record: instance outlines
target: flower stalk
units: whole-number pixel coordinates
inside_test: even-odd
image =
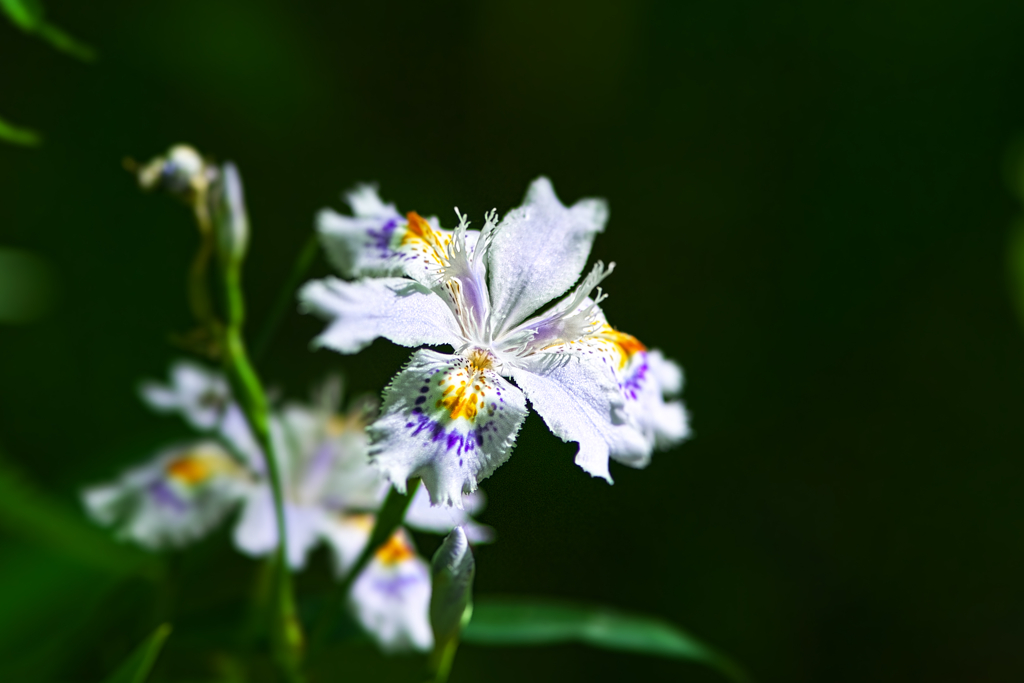
[[[244,297],[241,282],[241,269],[248,242],[248,223],[240,178],[234,164],[226,163],[211,191],[212,217],[218,256],[225,317],[223,336],[223,362],[233,392],[265,457],[267,472],[273,496],[278,538],[273,579],[275,612],[272,637],[275,658],[289,682],[302,680],[299,671],[304,645],[302,628],[297,613],[291,579],[285,554],[287,530],[285,520],[282,480],[270,430],[270,409],[264,390],[247,352],[242,332],[245,316]]]
[[[274,616],[271,623],[273,655],[285,680],[294,683],[302,681],[300,666],[304,648],[303,630],[297,612],[286,555],[287,539],[282,481],[270,427],[270,408],[262,385],[249,357],[243,337],[245,310],[241,271],[248,245],[249,225],[242,183],[237,168],[229,162],[219,166],[205,159],[190,146],[178,145],[140,168],[129,162],[143,189],[162,189],[181,199],[192,209],[198,225],[201,244],[189,271],[188,286],[189,303],[200,327],[180,340],[188,347],[212,357],[220,357],[232,391],[263,454],[273,497],[277,534],[277,546],[273,562],[272,595]],[[218,265],[216,278],[222,311],[218,317],[209,289],[209,265],[215,255]]]

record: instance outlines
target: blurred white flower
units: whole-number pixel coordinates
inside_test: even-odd
[[[215,441],[201,441],[167,449],[145,464],[127,471],[113,483],[86,488],[81,496],[89,514],[99,523],[116,528],[119,537],[130,540],[153,550],[178,547],[199,539],[216,527],[240,502],[253,485],[251,476]]]
[[[386,390],[382,417],[370,427],[372,460],[401,491],[409,477],[421,476],[434,504],[463,506],[463,498],[508,458],[527,411],[527,398],[557,436],[581,444],[575,462],[587,472],[610,481],[609,457],[634,467],[646,466],[654,449],[678,442],[689,433],[683,404],[663,400],[673,387],[661,383],[681,376],[678,366],[656,354],[657,369],[651,369],[652,354],[635,338],[610,327],[598,305],[604,297],[598,286],[613,270],[598,262],[570,294],[539,314],[541,308],[570,289],[580,277],[596,234],[603,230],[608,214],[605,202],[589,198],[565,208],[545,177],[532,183],[523,205],[509,213],[500,223],[491,211],[481,232],[469,230],[464,215],[454,232],[440,229],[435,219],[424,219],[412,211],[403,218],[391,204],[383,204],[372,186],[360,186],[347,196],[355,217],[323,211],[318,220],[326,252],[346,277],[363,278],[350,283],[333,278],[308,283],[299,296],[306,308],[332,321],[315,342],[343,353],[356,353],[380,336],[404,346],[451,345],[455,354],[419,349]]]
[[[366,405],[359,404],[346,416],[334,414],[337,392],[332,398],[313,406],[291,403],[272,417],[271,429],[282,479],[287,542],[286,554],[291,568],[298,569],[305,567],[308,554],[321,540],[326,541],[334,552],[339,571],[346,569],[357,557],[368,536],[361,514],[375,510],[386,495],[388,484],[368,464],[368,441],[365,433]],[[268,482],[264,482],[249,495],[235,531],[235,542],[239,549],[252,556],[267,555],[277,547],[278,537],[272,493]]]
[[[276,412],[272,420],[272,432],[282,477],[288,562],[295,569],[304,568],[310,551],[323,540],[333,552],[337,573],[342,574],[352,566],[367,543],[374,523],[374,514],[382,504],[390,486],[377,469],[370,465],[365,427],[374,410],[365,402],[359,402],[345,415],[335,414],[341,393],[336,383],[327,383],[312,406],[293,403]],[[235,531],[235,541],[240,550],[252,556],[268,555],[277,546],[277,531],[273,500],[269,484],[265,483],[251,490]],[[412,528],[445,535],[456,525],[466,524],[474,541],[485,542],[493,537],[493,530],[470,520],[469,513],[481,510],[486,501],[481,495],[469,499],[469,511],[448,511],[431,507],[425,494],[414,498],[407,513],[406,525]]]
[[[353,584],[349,599],[349,604],[354,616],[367,632],[373,636],[384,651],[393,652],[413,649],[424,651],[433,647],[433,637],[429,617],[431,590],[431,578],[429,564],[417,554],[406,532],[400,528],[375,554],[373,558]]]
[[[243,459],[252,470],[263,473],[263,454],[253,435],[243,412],[231,395],[230,388],[222,373],[188,360],[179,360],[171,366],[169,385],[153,381],[143,381],[140,386],[140,394],[144,402],[155,411],[181,415],[190,426],[200,432],[221,437],[236,455]]]

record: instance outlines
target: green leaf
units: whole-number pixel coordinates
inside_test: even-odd
[[[695,661],[712,667],[734,681],[741,682],[749,680],[741,668],[726,657],[675,626],[656,618],[620,612],[606,608],[533,598],[492,598],[476,598],[472,619],[462,634],[462,641],[479,645],[506,646],[523,646],[578,642],[602,648]]]
[[[82,61],[93,62],[96,58],[96,52],[92,47],[74,38],[59,28],[49,23],[43,23],[36,31],[37,35],[56,49]]]
[[[117,579],[107,574],[96,572],[71,559],[50,550],[6,537],[0,547],[0,681],[52,680],[54,675],[79,650],[82,636],[92,628],[95,612],[109,595]]]
[[[0,117],[0,139],[8,142],[25,146],[36,146],[42,143],[42,136],[38,133],[30,129],[17,126],[8,122]]]
[[[36,35],[48,42],[56,49],[84,61],[90,62],[96,59],[95,51],[89,46],[72,37],[62,30],[46,21],[44,8],[39,0],[0,0],[0,6],[14,24],[24,32]]]
[[[105,679],[104,683],[144,683],[148,676],[171,630],[171,626],[165,623],[160,626],[146,639],[112,675]]]
[[[44,10],[41,3],[37,0],[0,0],[0,6],[16,26],[27,32],[33,32],[44,20]]]
[[[158,561],[153,557],[133,548],[119,544],[110,538],[108,534],[89,523],[81,512],[76,511],[38,490],[15,468],[0,457],[0,525],[21,536],[28,541],[54,550],[81,563],[109,574],[126,575],[138,572],[154,577],[161,571]]]

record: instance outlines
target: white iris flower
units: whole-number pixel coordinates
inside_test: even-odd
[[[257,557],[271,554],[277,546],[277,526],[270,485],[265,476],[264,456],[221,374],[189,361],[179,361],[172,366],[169,383],[144,382],[140,392],[145,403],[158,412],[180,414],[191,427],[204,434],[205,440],[164,450],[148,463],[125,472],[116,482],[86,489],[82,498],[91,516],[100,524],[116,526],[121,536],[153,549],[179,547],[203,537],[238,507],[243,509],[234,530],[235,545],[245,554]],[[305,567],[309,552],[322,541],[332,550],[339,575],[349,570],[368,542],[375,515],[385,498],[390,485],[370,463],[365,425],[374,407],[364,402],[355,404],[347,415],[336,414],[341,397],[340,382],[326,382],[312,406],[293,402],[271,413],[271,428],[284,485],[288,561],[293,570]],[[462,524],[473,542],[487,542],[493,539],[493,530],[469,518],[486,504],[482,491],[468,499],[465,511],[432,508],[422,490],[411,502],[404,522],[410,528],[443,535]]]
[[[343,353],[356,353],[381,336],[403,346],[449,345],[455,353],[419,349],[386,389],[382,415],[370,428],[372,461],[400,491],[409,477],[421,476],[434,504],[463,505],[462,498],[508,458],[527,411],[526,398],[558,437],[580,443],[576,463],[586,471],[610,482],[609,457],[636,468],[647,466],[654,448],[671,446],[689,435],[688,418],[681,402],[664,400],[682,390],[682,372],[676,364],[609,325],[598,305],[603,298],[598,285],[613,269],[598,262],[570,294],[538,314],[538,310],[570,289],[580,277],[596,233],[602,232],[608,214],[605,202],[589,198],[565,208],[545,177],[533,182],[522,205],[499,222],[492,211],[481,231],[469,230],[464,216],[455,231],[442,230],[435,219],[425,219],[412,212],[403,217],[392,205],[383,203],[372,186],[360,186],[346,196],[354,215],[350,218],[325,209],[319,216],[319,228],[327,254],[350,282],[332,278],[307,283],[300,295],[305,308],[332,321],[315,343]]]
[[[246,472],[222,446],[212,440],[170,448],[158,454],[152,461],[127,471],[114,482],[84,489],[82,498],[88,512],[100,524],[116,527],[118,536],[152,550],[179,547],[199,539],[215,528],[241,501],[252,484]]]
[[[276,412],[272,420],[272,431],[282,477],[287,544],[286,555],[293,570],[305,567],[309,552],[322,540],[332,550],[338,574],[343,574],[352,566],[367,543],[374,523],[374,514],[380,508],[390,486],[377,469],[370,465],[365,424],[370,411],[365,404],[355,406],[345,417],[335,414],[339,393],[329,387],[314,405],[290,404]],[[235,545],[249,556],[269,555],[277,547],[277,528],[270,484],[265,482],[251,490],[234,533]],[[483,496],[476,496],[465,511],[432,511],[426,498],[416,497],[410,504],[405,520],[408,527],[433,533],[446,534],[456,525],[465,524],[472,539],[478,542],[491,540],[491,528],[472,522],[468,515],[483,507]]]

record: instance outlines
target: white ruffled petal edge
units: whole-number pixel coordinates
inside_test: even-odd
[[[578,280],[589,255],[595,235],[603,230],[609,213],[606,201],[595,199],[582,199],[570,207],[564,206],[557,197],[549,180],[542,176],[532,183],[521,206],[509,212],[499,224],[487,253],[487,266],[493,315],[503,322],[503,330],[508,330],[566,291]]]
[[[651,446],[628,421],[623,396],[615,379],[605,362],[592,357],[568,355],[550,355],[534,359],[528,368],[513,368],[512,377],[553,433],[564,440],[579,442],[579,449],[575,459],[576,464],[592,475],[612,483],[609,467],[609,459],[649,457]]]
[[[399,345],[410,347],[446,344],[455,346],[459,344],[458,323],[443,299],[423,286],[403,278],[381,278],[346,282],[333,277],[308,283],[301,291],[299,297],[303,311],[314,313],[330,321],[327,329],[315,339],[314,345],[327,347],[345,354],[357,353],[379,337],[384,337]]]
[[[462,494],[474,491],[478,482],[488,476],[509,457],[516,436],[527,411],[524,395],[492,370],[475,370],[471,360],[424,349],[414,353],[410,361],[385,390],[382,416],[368,428],[371,439],[371,461],[403,493],[408,477],[421,477],[433,503],[463,507]]]

